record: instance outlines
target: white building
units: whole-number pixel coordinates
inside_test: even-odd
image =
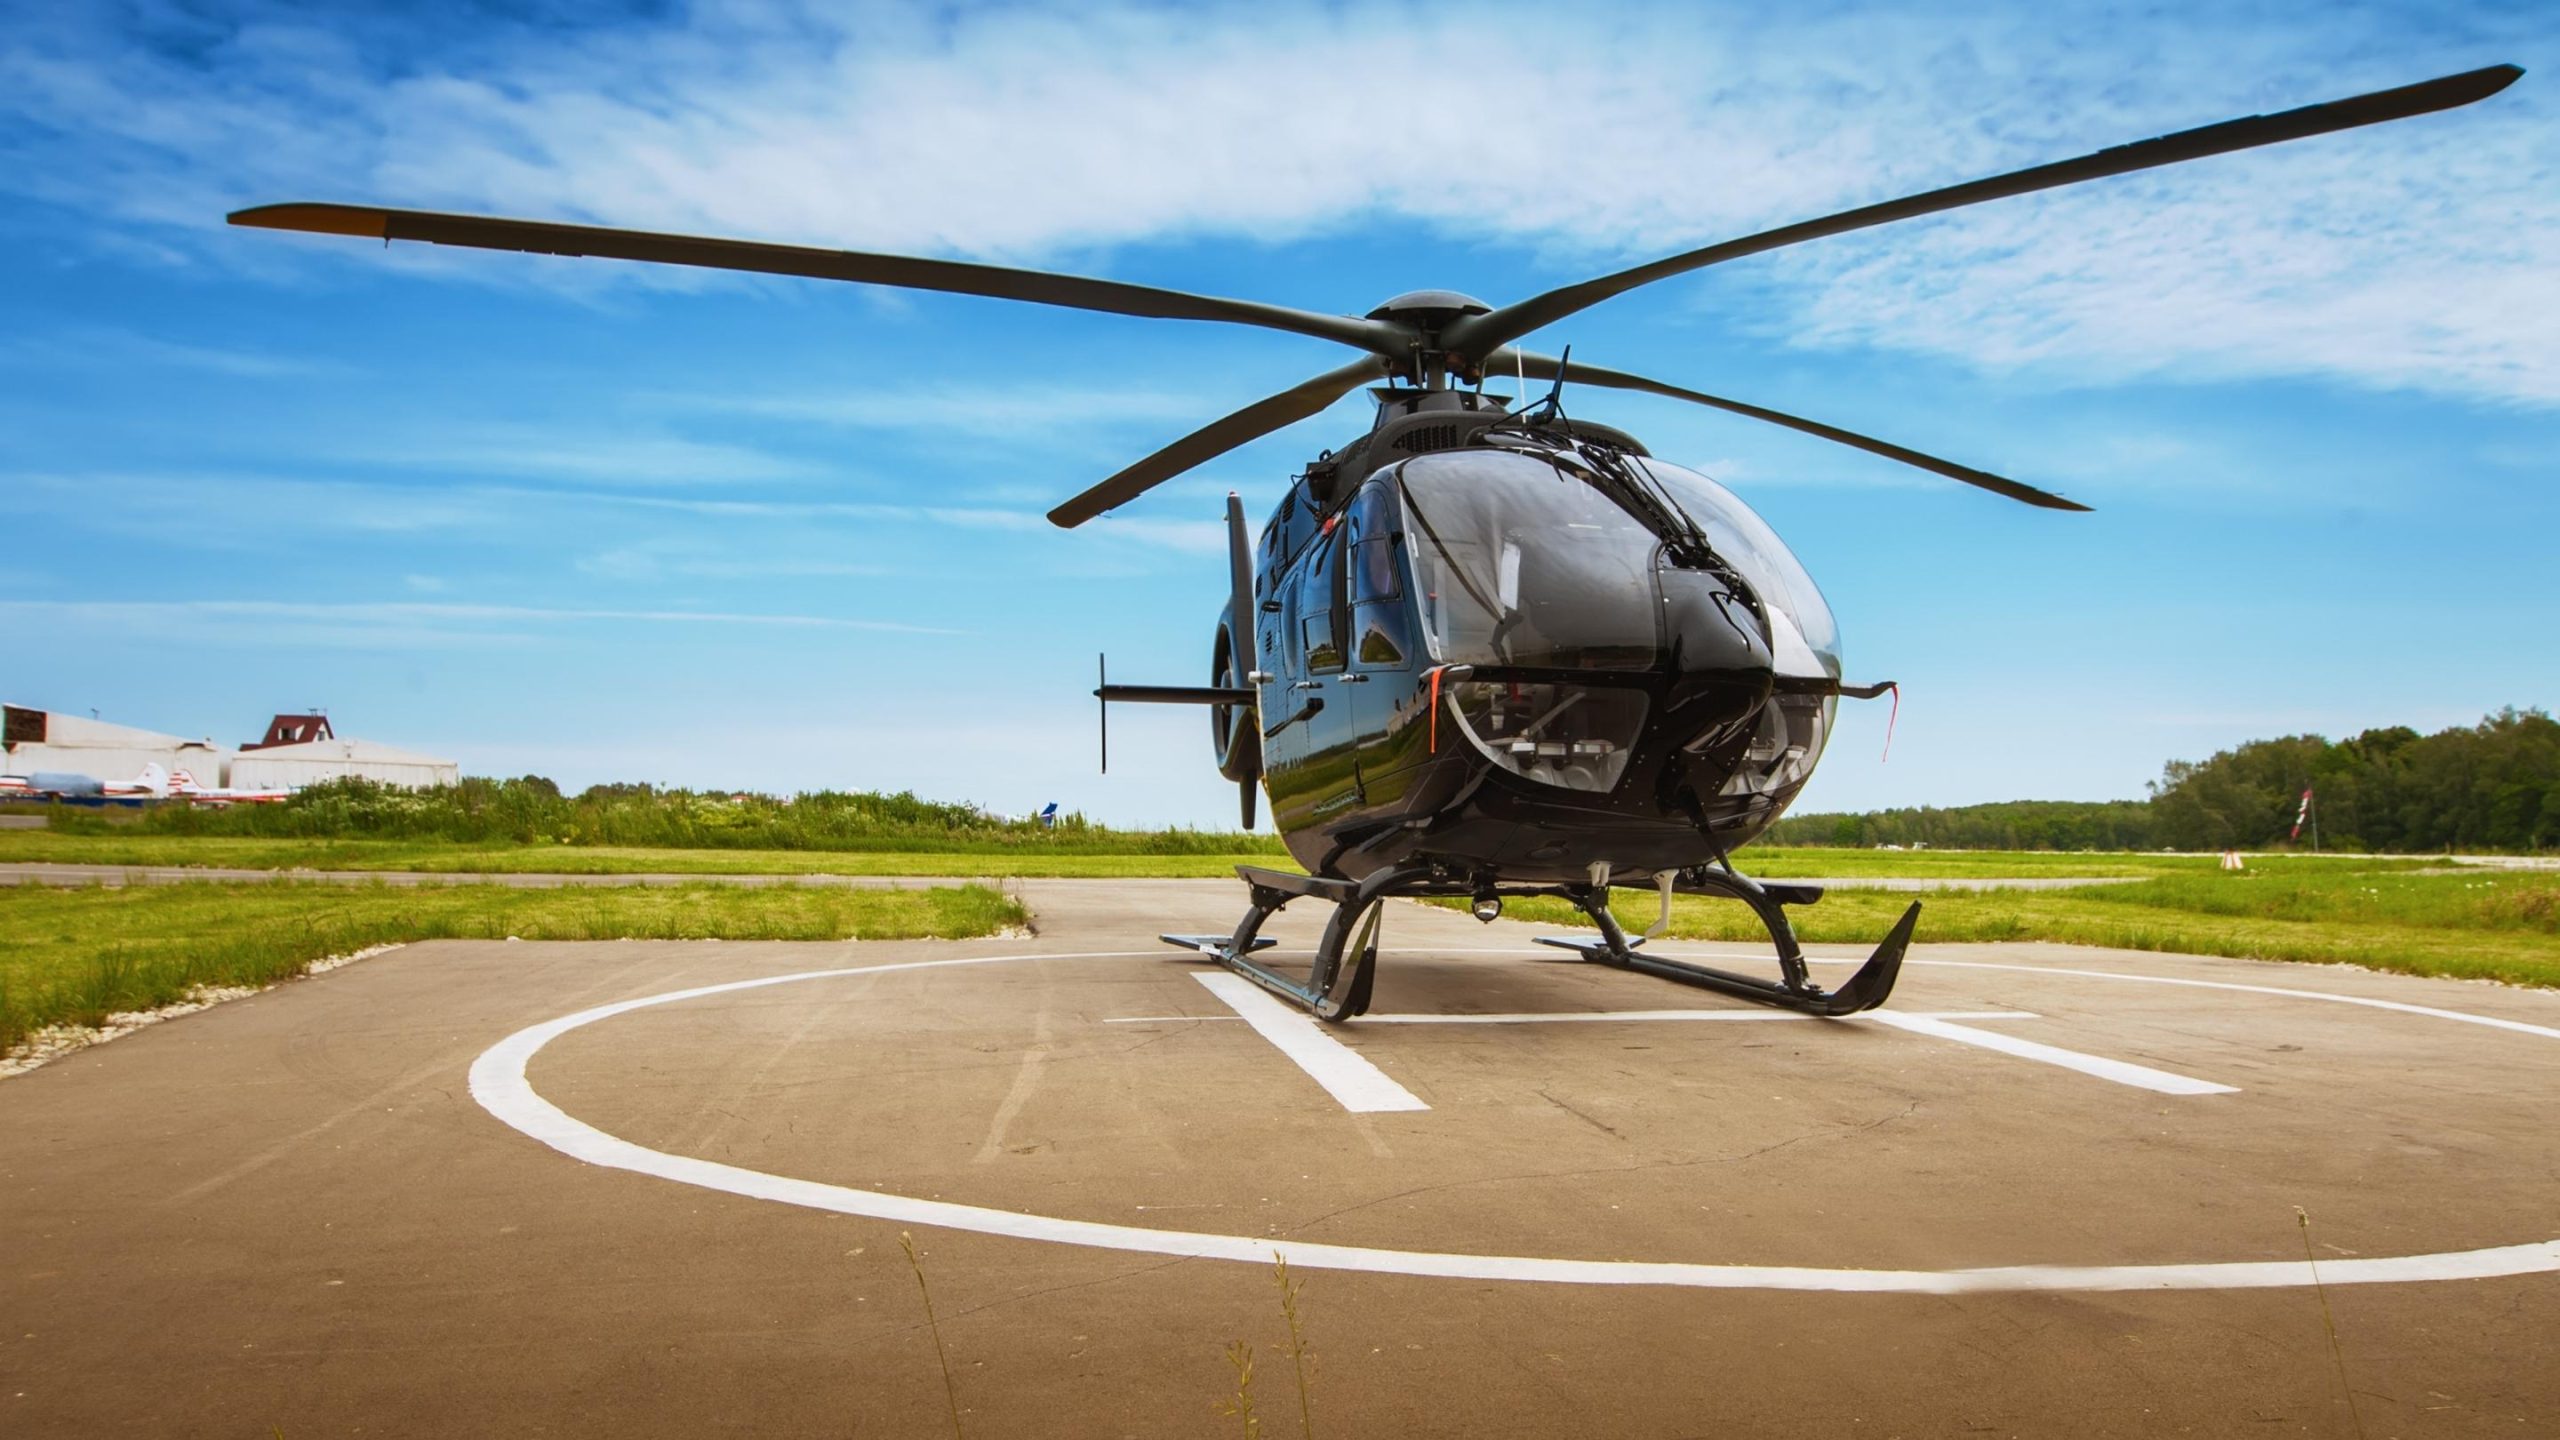
[[[187,767],[204,783],[216,784],[230,753],[209,739],[196,740],[98,721],[91,718],[12,705],[0,708],[5,717],[5,762],[0,769],[11,775],[29,776],[40,773],[82,775],[109,783],[133,780],[149,765],[158,764],[167,772]]]
[[[237,789],[296,787],[348,777],[360,777],[391,785],[424,789],[458,782],[458,762],[417,754],[374,742],[331,738],[295,744],[264,745],[243,751],[231,760],[228,784]]]

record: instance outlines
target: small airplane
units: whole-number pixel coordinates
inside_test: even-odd
[[[165,798],[171,793],[172,778],[165,768],[155,762],[147,764],[131,781],[104,781],[86,774],[71,772],[32,772],[25,776],[0,777],[0,798],[22,798],[89,803],[139,804],[149,800]]]
[[[1775,822],[1815,770],[1841,698],[1877,698],[1895,687],[1846,683],[1835,621],[1812,579],[1767,524],[1715,480],[1655,457],[1629,432],[1564,413],[1563,383],[1652,394],[1777,424],[2051,511],[2089,508],[2021,482],[1816,420],[1516,346],[1528,334],[1646,284],[1800,243],[1981,203],[2469,105],[2507,88],[2523,71],[2503,64],[2347,99],[2206,126],[1746,235],[1497,306],[1449,290],[1413,290],[1354,317],[1054,272],[578,225],[336,204],[273,204],[231,214],[233,224],[385,240],[652,262],[906,287],[1140,316],[1252,325],[1349,345],[1362,357],[1211,422],[1056,507],[1049,519],[1073,528],[1190,469],[1374,385],[1370,431],[1307,462],[1255,538],[1237,495],[1227,498],[1228,590],[1208,651],[1209,686],[1098,685],[1110,700],[1206,706],[1215,759],[1252,828],[1258,786],[1302,875],[1242,866],[1251,906],[1231,935],[1167,935],[1328,1021],[1359,1016],[1369,1005],[1384,900],[1398,896],[1461,897],[1489,921],[1507,896],[1561,896],[1585,912],[1600,938],[1550,941],[1591,960],[1817,1015],[1843,1016],[1884,1002],[1921,909],[1912,904],[1862,969],[1835,991],[1813,981],[1784,910],[1820,899],[1819,887],[1753,881],[1729,857]],[[1776,982],[1641,953],[1644,940],[1666,928],[1675,892],[1727,897],[1749,906],[1771,935],[1781,974]],[[1300,897],[1334,907],[1303,978],[1255,961],[1267,918]],[[1662,916],[1643,936],[1627,936],[1607,905],[1613,886],[1657,889]],[[1518,396],[1486,395],[1487,378],[1516,377]],[[1529,381],[1551,382],[1544,400],[1529,404]]]
[[[239,803],[275,803],[290,799],[294,792],[291,788],[231,787],[226,786],[208,787],[200,785],[188,769],[180,768],[170,773],[167,787],[171,795],[210,808]]]

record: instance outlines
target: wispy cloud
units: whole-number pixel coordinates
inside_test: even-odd
[[[316,480],[222,471],[198,472],[0,472],[16,505],[100,534],[192,549],[271,550],[314,537],[410,539],[440,534],[505,536],[514,544],[550,545],[593,523],[595,509],[780,523],[803,530],[789,542],[736,540],[725,550],[688,540],[649,540],[591,551],[582,566],[590,574],[637,580],[662,575],[726,578],[881,574],[893,568],[867,557],[881,553],[875,544],[859,555],[812,553],[828,529],[885,525],[1062,537],[1040,510],[997,506],[711,497],[608,489],[549,489],[503,484],[391,484],[348,478]],[[1215,520],[1106,516],[1077,531],[1134,546],[1195,555],[1224,553],[1224,528]]]
[[[753,395],[690,394],[661,397],[675,407],[862,430],[922,432],[938,436],[999,437],[1052,443],[1061,431],[1120,427],[1143,422],[1199,422],[1234,404],[1234,398],[1127,386],[1025,386],[980,380],[967,384],[873,388],[837,394]]]
[[[895,567],[879,563],[794,553],[769,546],[742,553],[681,540],[641,542],[593,552],[574,561],[580,573],[604,580],[644,583],[673,578],[755,582],[786,578],[868,578],[895,573]]]
[[[936,524],[955,528],[1027,534],[1057,534],[1043,512],[984,506],[710,499],[624,494],[602,497],[627,506],[677,511],[709,516],[784,519],[838,519]],[[1224,553],[1224,528],[1215,520],[1187,521],[1148,517],[1105,516],[1080,526],[1080,531],[1192,553]]]
[[[174,630],[201,634],[210,626],[236,644],[278,644],[273,626],[289,626],[293,643],[375,644],[401,640],[467,644],[506,639],[512,629],[607,623],[694,627],[737,627],[949,636],[967,632],[873,619],[818,615],[420,602],[311,602],[217,599],[139,601],[97,600],[0,600],[0,619],[9,623],[109,633],[164,635]]]
[[[185,343],[108,326],[73,326],[41,334],[20,334],[0,342],[0,364],[41,365],[52,370],[67,367],[129,369],[139,366],[160,366],[252,380],[305,378],[346,373],[345,367],[337,363],[274,355],[259,351]]]
[[[272,548],[280,540],[319,536],[409,537],[436,532],[486,530],[504,527],[516,509],[504,492],[423,486],[393,486],[215,470],[195,471],[80,471],[0,472],[16,507],[73,525],[92,534],[186,547],[236,550]]]
[[[226,20],[52,21],[0,42],[0,188],[109,216],[115,237],[248,266],[382,264],[352,247],[207,232],[223,207],[285,197],[377,199],[901,251],[1077,262],[1129,242],[1216,236],[1250,244],[1406,222],[1455,240],[1532,245],[1566,269],[1587,268],[2250,111],[2280,108],[2550,48],[2531,8],[2471,10],[2456,25],[2417,11],[2212,8],[2164,22],[2150,11],[2032,7],[1918,15],[1731,7],[1600,15],[1393,5],[1204,14],[1125,3],[1065,8],[684,11],[575,33],[481,24],[463,41],[399,16],[313,30],[291,12],[246,5]],[[2316,376],[2511,401],[2560,402],[2560,165],[2560,110],[2533,80],[2477,109],[1829,243],[1674,290],[1666,304],[1747,293],[1770,333],[1804,346],[1884,346],[2029,373]],[[505,283],[701,285],[702,276],[611,265],[408,251],[393,260]],[[1375,58],[1383,48],[1433,56],[1449,93],[1381,110]],[[1369,297],[1278,296],[1331,309]]]
[[[389,436],[361,446],[343,446],[322,456],[347,463],[453,473],[468,477],[508,477],[633,484],[692,485],[810,479],[834,473],[830,468],[751,446],[695,440],[665,433],[575,433],[552,426],[483,425],[431,437]]]

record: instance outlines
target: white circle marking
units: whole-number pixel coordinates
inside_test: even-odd
[[[635,1010],[716,995],[808,981],[951,967],[1047,960],[1160,958],[1157,951],[965,957],[802,972],[697,987],[594,1007],[520,1030],[478,1056],[468,1076],[473,1098],[502,1122],[575,1159],[741,1196],[841,1214],[1103,1249],[1266,1265],[1279,1257],[1300,1268],[1466,1279],[1549,1283],[1944,1295],[1996,1291],[2212,1290],[2483,1279],[2560,1271],[2560,1239],[2464,1251],[2335,1260],[2319,1265],[2289,1261],[1899,1270],[1567,1259],[1401,1250],[1169,1230],[1069,1219],[933,1200],[786,1177],[650,1149],[605,1133],[561,1111],[534,1091],[525,1072],[533,1057],[562,1034]],[[2042,967],[1918,961],[1952,967],[2006,969],[2218,989],[2368,1005],[2558,1037],[2560,1030],[2428,1007],[2274,987]]]

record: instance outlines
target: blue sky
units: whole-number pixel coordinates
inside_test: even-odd
[[[2467,722],[2498,706],[2560,703],[2560,24],[2545,5],[1931,6],[1927,19],[1853,7],[459,6],[0,5],[0,695],[236,743],[275,710],[323,703],[346,732],[458,757],[468,771],[762,788],[894,787],[1021,812],[1051,798],[1113,821],[1232,823],[1196,713],[1115,711],[1113,773],[1094,774],[1093,653],[1128,680],[1202,681],[1223,575],[1217,517],[1230,488],[1260,517],[1297,463],[1366,425],[1360,400],[1233,454],[1080,532],[1053,531],[1045,508],[1198,423],[1349,358],[1303,337],[829,285],[230,230],[227,209],[300,198],[458,209],[1030,264],[1352,313],[1420,285],[1502,299],[1765,226],[2166,131],[2511,61],[2527,78],[2471,109],[1842,237],[1652,287],[1539,333],[1530,344],[1848,425],[2066,492],[2097,513],[2046,514],[1749,421],[1593,391],[1573,406],[1732,484],[1790,540],[1838,610],[1851,676],[1907,685],[1890,762],[1881,706],[1853,707],[1801,809],[2136,795],[2163,763],[2268,734]]]

